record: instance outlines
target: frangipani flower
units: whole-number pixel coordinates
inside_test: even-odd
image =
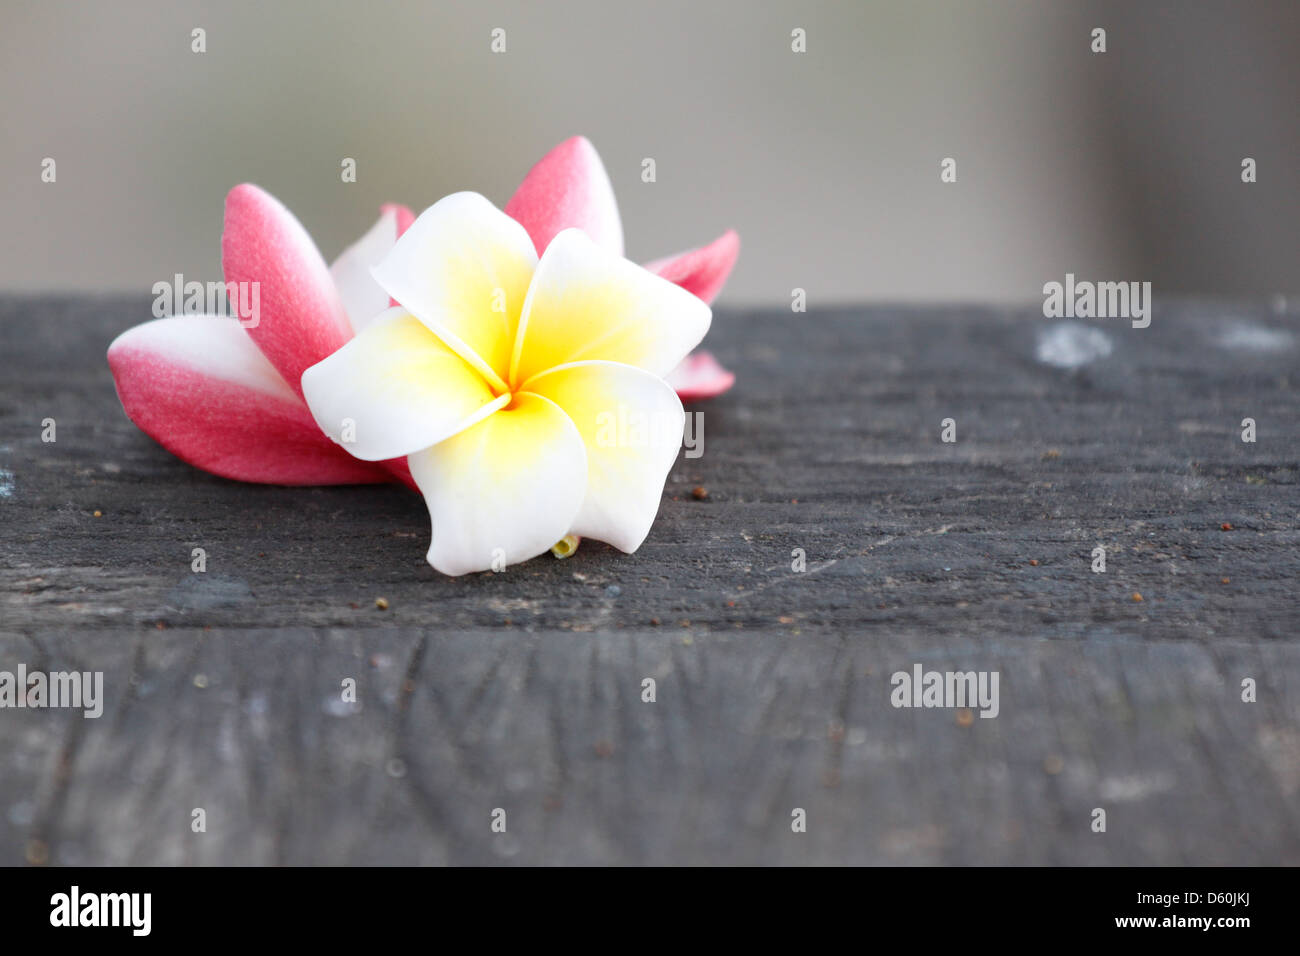
[[[434,527],[428,562],[447,575],[501,568],[543,553],[568,534],[595,537],[629,553],[641,545],[656,515],[665,479],[681,444],[684,415],[679,397],[663,379],[705,335],[712,313],[700,298],[603,248],[581,229],[565,229],[548,239],[540,258],[527,229],[474,192],[445,197],[421,215],[371,274],[398,305],[386,311],[349,343],[302,374],[302,390],[319,427],[364,462],[407,454],[412,476],[426,499]],[[618,426],[625,421],[637,426],[635,436]]]
[[[328,267],[304,228],[284,206],[260,188],[247,184],[234,188],[226,200],[223,261],[226,282],[260,284],[260,319],[255,328],[216,316],[175,316],[145,323],[122,334],[109,347],[108,360],[125,412],[140,428],[183,460],[215,474],[243,481],[295,485],[362,483],[397,480],[414,487],[404,457],[372,464],[349,455],[319,431],[302,399],[300,374],[344,345],[391,305],[388,296],[369,274],[415,219],[405,206],[387,205],[375,226]],[[580,227],[597,243],[622,255],[622,229],[609,178],[589,141],[577,136],[554,148],[530,171],[505,210],[526,228],[539,255],[563,228]],[[711,302],[734,265],[739,242],[730,230],[710,245],[648,264],[647,268]],[[685,400],[708,397],[729,389],[735,378],[702,351],[669,372],[669,381]]]

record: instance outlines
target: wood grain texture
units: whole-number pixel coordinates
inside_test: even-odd
[[[428,521],[420,499],[401,488],[282,489],[238,484],[202,474],[171,457],[124,419],[102,356],[113,335],[148,316],[148,300],[0,298],[0,668],[103,670],[107,712],[95,721],[64,711],[0,710],[0,862],[109,863],[1300,863],[1300,652],[1296,584],[1300,515],[1300,421],[1296,415],[1300,320],[1270,303],[1158,302],[1150,329],[1106,319],[1080,323],[1109,337],[1111,353],[1072,371],[1045,365],[1035,352],[1052,323],[1035,310],[884,308],[718,314],[709,345],[740,376],[733,392],[703,405],[704,456],[677,462],[650,540],[632,557],[589,542],[565,562],[545,557],[501,573],[442,579],[424,563]],[[1002,710],[996,719],[889,706],[890,674],[918,663],[933,670],[999,670]],[[351,676],[361,689],[357,707],[341,704],[339,682]],[[208,573],[190,572],[190,549],[206,548]],[[1107,808],[1107,833],[1089,831],[1092,808]],[[192,808],[207,810],[208,833],[190,832]],[[808,833],[791,833],[792,808],[808,811]],[[507,834],[490,833],[490,812],[507,810]],[[1257,420],[1258,443],[1240,441],[1242,418]],[[1107,573],[1090,570],[1095,545],[1107,547]],[[1258,703],[1240,701],[1244,677],[1258,681]],[[940,420],[956,420],[957,442],[940,442]],[[57,443],[40,441],[45,417],[57,419]],[[643,678],[657,680],[657,702],[641,702]],[[791,571],[792,549],[806,550],[807,571]]]

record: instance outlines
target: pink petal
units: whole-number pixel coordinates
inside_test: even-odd
[[[411,226],[415,218],[414,214],[407,206],[399,204],[389,203],[381,205],[381,214],[388,214],[390,211],[396,214],[397,234],[398,239]]]
[[[237,480],[284,485],[321,485],[391,481],[390,471],[354,458],[322,434],[309,410],[233,319],[203,316],[182,316],[156,320],[134,327],[117,338],[108,349],[108,361],[123,408],[134,423],[179,458],[214,474]]]
[[[711,303],[725,283],[737,259],[740,245],[737,233],[733,230],[729,230],[708,245],[648,263],[645,268],[685,288],[706,302]]]
[[[260,312],[256,324],[248,323],[248,334],[297,395],[301,396],[301,373],[334,352],[352,338],[352,330],[341,298],[325,263],[305,229],[282,204],[257,186],[245,184],[236,187],[227,195],[222,246],[226,282],[259,282]]]
[[[612,186],[595,148],[586,138],[578,136],[565,141],[546,154],[529,172],[505,208],[504,212],[525,226],[540,256],[557,233],[569,227],[581,228],[597,244],[619,255],[623,255],[623,233]]]
[[[701,350],[690,354],[667,375],[666,380],[683,402],[700,400],[717,396],[729,390],[735,382],[735,375],[720,365],[711,353]]]

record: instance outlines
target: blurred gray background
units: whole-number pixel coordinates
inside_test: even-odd
[[[1037,300],[1044,282],[1065,276],[1152,281],[1157,293],[1272,294],[1300,289],[1300,2],[756,2],[549,0],[545,2],[202,3],[136,0],[102,3],[0,1],[0,213],[0,290],[137,290],[178,273],[202,281],[219,278],[223,194],[242,180],[261,184],[295,210],[329,259],[371,224],[382,201],[402,201],[418,210],[455,189],[476,189],[503,206],[533,161],[575,132],[590,136],[605,160],[619,198],[630,257],[645,260],[710,240],[730,225],[742,234],[742,256],[722,303],[788,303],[792,286],[807,288],[810,304],[853,300]],[[1246,155],[1258,160],[1258,183],[1243,185],[1239,166]],[[942,158],[957,159],[957,184],[939,182]],[[1108,53],[1090,52],[1090,30],[1106,28]],[[341,158],[357,159],[358,182],[340,182]],[[507,30],[508,53],[489,52],[493,27]],[[806,29],[808,53],[791,53],[790,30]],[[641,158],[656,159],[658,182],[641,183]],[[190,52],[194,27],[207,30],[207,53]],[[57,183],[41,183],[41,161],[57,160]]]

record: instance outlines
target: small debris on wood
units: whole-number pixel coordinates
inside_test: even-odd
[[[703,486],[697,486],[692,489],[692,495],[695,500],[703,501],[709,499],[709,491]]]
[[[383,597],[378,597],[375,601],[375,606],[378,610],[383,611],[389,609],[389,603],[387,599]]]

